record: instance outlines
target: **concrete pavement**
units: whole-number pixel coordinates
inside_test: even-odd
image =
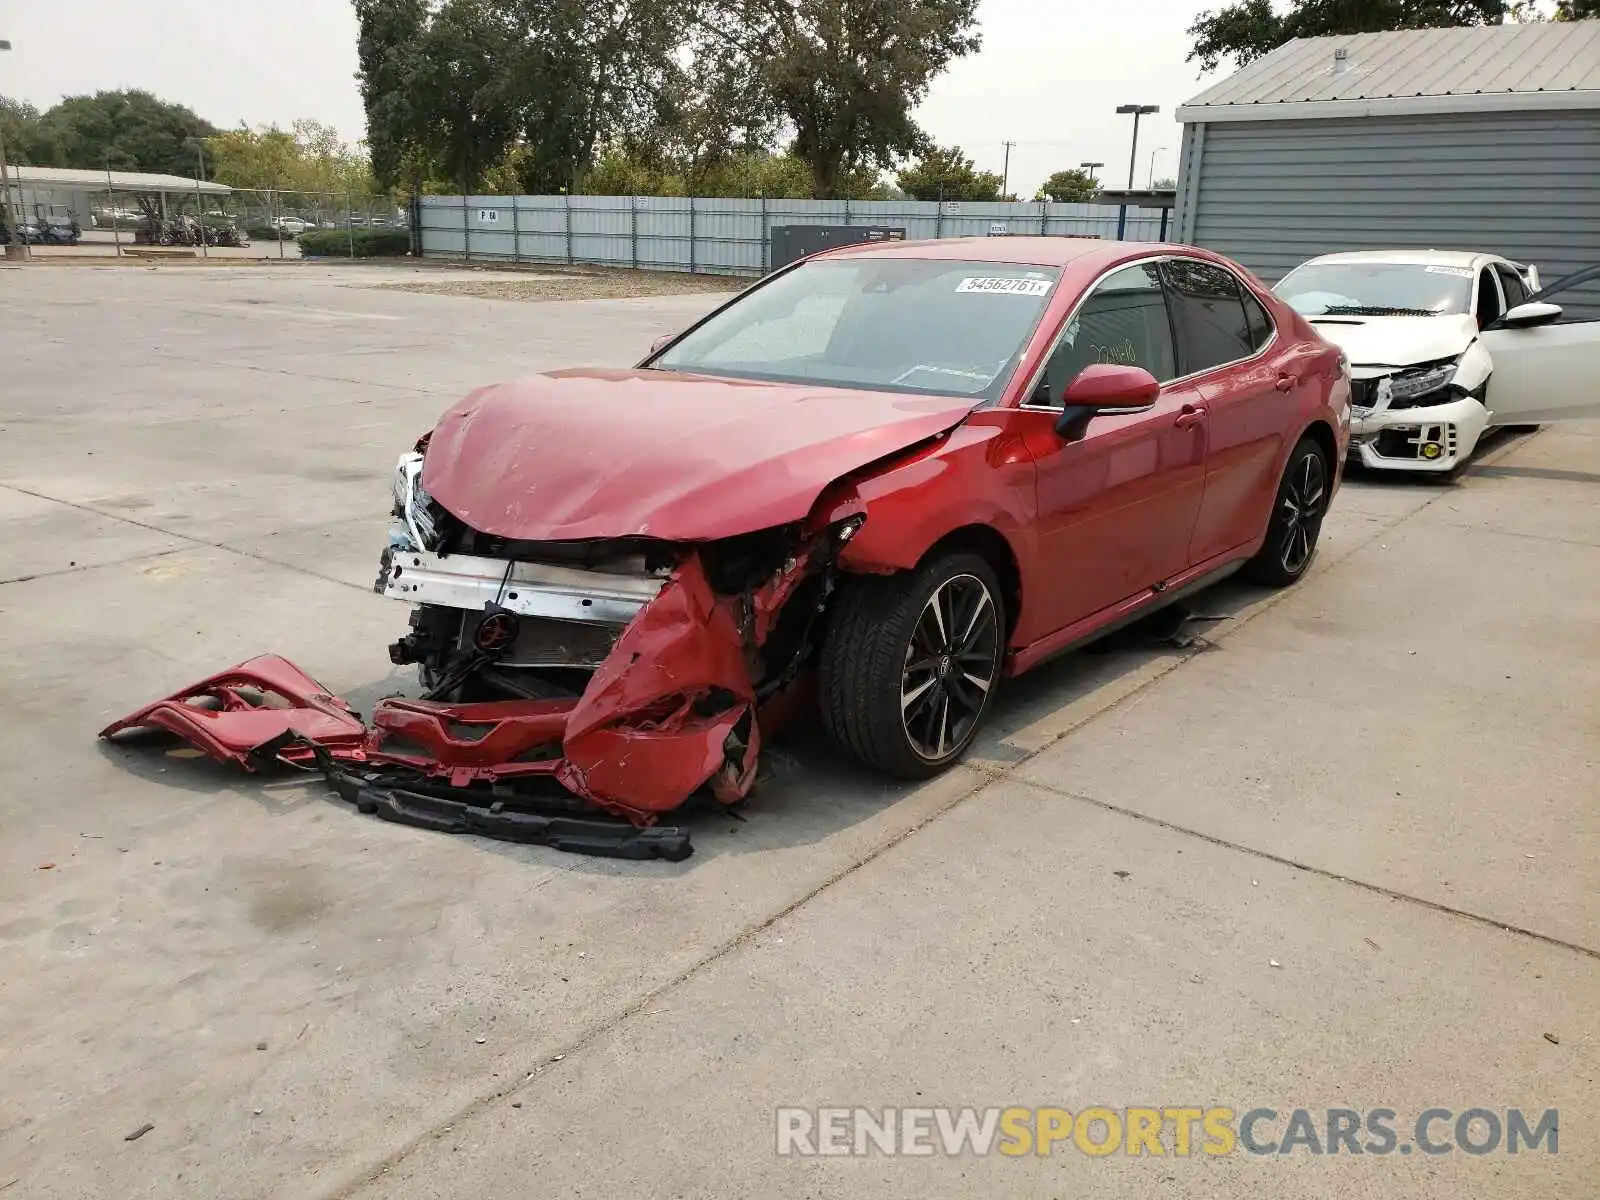
[[[1600,430],[1581,426],[1502,444],[1454,487],[1353,480],[1340,493],[1312,579],[1284,594],[1224,586],[1202,599],[1223,621],[1192,651],[1129,644],[1068,657],[1015,684],[969,764],[921,788],[891,786],[845,767],[804,733],[778,753],[748,822],[701,821],[693,860],[677,865],[604,862],[381,825],[290,781],[262,785],[202,761],[97,747],[92,730],[142,701],[263,649],[286,653],[361,706],[405,682],[382,659],[405,611],[370,592],[394,456],[467,386],[519,371],[580,362],[622,363],[711,303],[708,297],[522,305],[366,290],[389,269],[302,267],[270,272],[17,271],[0,288],[8,367],[0,409],[0,808],[0,1187],[25,1197],[638,1195],[1583,1196],[1599,1175],[1600,834],[1594,780],[1600,693],[1593,596],[1600,573]],[[791,1159],[773,1153],[773,1108],[786,1104],[1304,1107],[1562,1109],[1560,1154],[1330,1157]]]

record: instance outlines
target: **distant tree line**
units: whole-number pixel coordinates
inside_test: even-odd
[[[373,173],[379,182],[421,191],[428,180],[441,180],[466,193],[492,186],[531,193],[614,191],[801,195],[825,198],[893,193],[880,174],[932,147],[911,114],[948,63],[979,48],[975,0],[616,0],[598,5],[575,0],[354,0],[360,27],[358,54]]]
[[[274,126],[221,130],[183,105],[167,102],[145,91],[127,90],[72,97],[41,113],[32,105],[0,97],[0,129],[10,161],[24,165],[154,173],[193,178],[203,165],[207,178],[233,187],[299,193],[371,194],[374,185],[364,149],[345,144],[334,129],[314,121],[295,121],[287,132]]]

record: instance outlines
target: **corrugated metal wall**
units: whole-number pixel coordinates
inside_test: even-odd
[[[1483,250],[1538,265],[1545,282],[1600,261],[1600,114],[1572,112],[1524,113],[1212,123],[1185,126],[1174,239],[1211,248],[1235,258],[1271,282],[1314,255],[1341,250],[1416,248]],[[1588,316],[1600,316],[1600,290],[1588,290],[1577,305]]]
[[[770,229],[779,224],[823,224],[904,227],[908,239],[988,235],[996,233],[1115,238],[1120,210],[1114,205],[1034,203],[949,203],[906,201],[808,201],[706,198],[558,196],[427,196],[420,201],[423,256],[485,261],[561,262],[715,273],[761,275],[770,263]],[[1159,240],[1162,212],[1129,208],[1124,236],[1133,240]]]

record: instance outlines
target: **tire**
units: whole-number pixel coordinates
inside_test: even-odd
[[[930,778],[957,762],[969,747],[988,714],[997,691],[1005,647],[1006,617],[999,582],[987,561],[972,552],[944,553],[912,571],[888,577],[855,577],[839,590],[822,649],[819,687],[823,724],[833,740],[858,761],[900,779]]]
[[[1287,587],[1303,577],[1314,557],[1321,526],[1331,497],[1330,467],[1325,452],[1312,437],[1303,437],[1293,448],[1276,493],[1264,543],[1256,555],[1247,562],[1242,573],[1249,580],[1270,587]]]

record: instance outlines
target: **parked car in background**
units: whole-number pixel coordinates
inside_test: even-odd
[[[270,223],[271,227],[279,231],[285,236],[297,236],[312,227],[312,223],[300,217],[288,216],[273,217]]]
[[[1277,284],[1274,291],[1349,357],[1354,388],[1352,459],[1369,468],[1451,474],[1467,462],[1486,428],[1600,415],[1600,321],[1574,321],[1546,299],[1576,284],[1564,279],[1542,294],[1537,269],[1489,253],[1427,250],[1350,252],[1320,256],[1298,267]]]
[[[24,218],[19,221],[14,230],[1,215],[0,218],[0,245],[10,245],[13,240],[22,244],[37,244],[44,240],[41,224],[31,218]]]
[[[1350,383],[1339,351],[1237,264],[1198,248],[1016,236],[842,247],[775,273],[657,349],[635,370],[562,370],[475,390],[396,466],[394,525],[375,587],[412,607],[409,632],[390,648],[393,662],[418,664],[439,721],[505,710],[474,701],[533,701],[512,761],[498,762],[477,742],[477,779],[552,773],[581,797],[644,820],[677,805],[705,782],[725,801],[744,795],[754,774],[756,708],[814,666],[825,726],[847,753],[895,777],[927,777],[957,762],[979,731],[1004,679],[1237,571],[1271,587],[1292,584],[1308,570],[1346,450]]]

